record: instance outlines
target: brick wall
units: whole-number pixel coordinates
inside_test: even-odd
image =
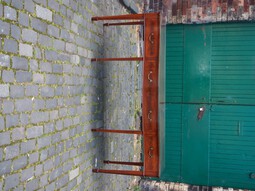
[[[93,127],[99,127],[103,125],[102,63],[91,63],[89,58],[102,56],[103,34],[103,25],[90,22],[92,15],[115,14],[126,12],[116,1],[82,0],[0,0],[0,140],[0,190],[93,190],[102,190],[102,175],[94,175],[91,171],[95,156],[99,153],[102,146],[97,136],[92,134],[90,130]]]
[[[202,186],[190,185],[182,183],[166,182],[160,181],[160,182],[149,180],[144,179],[140,181],[140,190],[143,191],[244,191],[240,189],[217,187],[212,187]],[[247,191],[249,190],[244,190]]]

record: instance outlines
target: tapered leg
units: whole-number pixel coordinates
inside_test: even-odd
[[[92,169],[92,172],[97,173],[101,173],[116,174],[123,175],[138,176],[143,176],[143,171],[139,171],[125,170],[112,170],[96,169]]]
[[[127,25],[142,25],[145,23],[143,21],[140,21],[136,22],[126,22],[112,23],[105,23],[104,26],[112,26]]]
[[[101,132],[110,133],[114,133],[129,134],[143,134],[143,132],[138,130],[120,130],[108,129],[97,128],[90,130],[93,132]]]
[[[143,61],[143,57],[132,57],[130,58],[92,58],[91,60],[92,62],[97,61]]]
[[[92,21],[107,20],[143,20],[144,18],[144,14],[129,14],[125,15],[121,15],[109,16],[104,16],[92,17]]]
[[[139,166],[143,166],[143,162],[129,162],[115,161],[104,160],[104,163],[109,164],[117,164],[124,165]]]

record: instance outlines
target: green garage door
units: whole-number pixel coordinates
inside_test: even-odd
[[[183,182],[191,184],[217,186],[253,189],[255,188],[255,24],[251,23],[222,23],[220,24],[194,25],[168,25],[166,33],[167,40],[166,45],[166,83],[165,126],[166,130],[165,141],[165,169],[162,173],[162,178],[168,181]]]

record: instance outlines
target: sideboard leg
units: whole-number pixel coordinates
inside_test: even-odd
[[[104,163],[107,164],[116,164],[125,165],[138,166],[142,166],[145,164],[142,162],[128,162],[118,161],[114,161],[104,160]]]
[[[108,20],[143,20],[144,18],[144,14],[129,14],[125,15],[121,15],[107,16],[100,16],[92,17],[91,21],[92,20],[93,21]]]
[[[92,169],[92,172],[96,173],[100,173],[115,174],[123,175],[138,176],[143,176],[143,171],[139,171],[125,170],[112,170],[96,169]]]

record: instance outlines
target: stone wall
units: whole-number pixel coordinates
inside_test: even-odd
[[[128,181],[121,183],[116,176],[113,184],[107,175],[93,174],[91,170],[94,165],[94,158],[106,147],[101,140],[101,135],[92,134],[90,129],[104,126],[104,98],[103,94],[105,90],[103,80],[105,76],[103,63],[91,63],[90,58],[95,57],[102,57],[104,50],[104,34],[102,22],[92,23],[90,18],[94,15],[111,15],[128,13],[116,0],[0,0],[0,143],[0,190],[104,190],[104,183],[108,183],[108,189],[119,188],[129,185]],[[106,50],[112,53],[120,51],[114,48],[114,44],[118,44],[120,39],[113,39],[118,33],[117,29],[112,31],[110,39],[112,44]],[[129,70],[124,68],[115,77],[126,75]],[[127,42],[134,36],[128,36],[123,43]],[[122,44],[120,49],[131,44]],[[121,123],[129,119],[124,119]]]

